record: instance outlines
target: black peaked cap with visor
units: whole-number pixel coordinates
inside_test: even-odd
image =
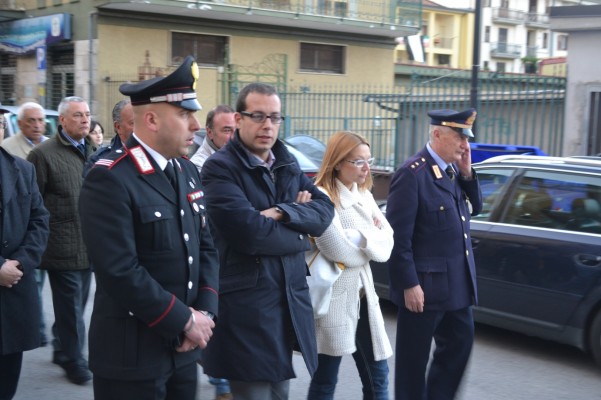
[[[119,89],[122,94],[130,97],[132,106],[164,102],[176,106],[193,111],[197,111],[203,109],[197,100],[196,89],[196,83],[199,75],[197,64],[192,56],[187,56],[181,65],[173,72],[167,76],[154,78],[134,84],[122,84]]]

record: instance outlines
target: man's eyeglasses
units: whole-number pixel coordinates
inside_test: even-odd
[[[269,115],[262,112],[253,112],[241,111],[240,114],[251,118],[252,121],[256,123],[263,123],[268,117],[273,124],[279,124],[286,118],[278,113],[273,113]]]
[[[372,157],[367,160],[362,159],[356,160],[344,160],[354,165],[358,168],[363,168],[365,165],[372,166],[375,160],[376,159]]]

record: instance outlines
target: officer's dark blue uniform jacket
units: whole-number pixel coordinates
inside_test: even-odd
[[[83,235],[95,270],[97,286],[89,334],[89,365],[94,374],[111,379],[151,379],[162,375],[174,365],[194,362],[200,357],[200,350],[178,353],[174,349],[190,315],[189,306],[217,314],[218,260],[207,222],[203,191],[197,169],[190,161],[182,158],[177,159],[180,168],[175,167],[178,177],[179,193],[177,194],[154,160],[139,144],[132,135],[122,152],[113,152],[98,161],[86,177],[81,191],[80,208]]]
[[[476,274],[469,230],[470,215],[478,215],[482,206],[482,199],[477,177],[474,172],[475,179],[468,181],[457,178],[454,185],[444,171],[440,169],[425,147],[423,150],[408,160],[398,169],[393,178],[387,204],[387,218],[394,230],[394,247],[389,262],[391,300],[400,307],[404,307],[404,290],[419,285],[423,288],[425,299],[425,310],[456,310],[477,303]]]

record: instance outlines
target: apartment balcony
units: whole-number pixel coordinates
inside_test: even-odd
[[[550,24],[549,21],[549,17],[547,14],[529,13],[525,13],[525,23],[527,27],[545,29],[549,29]]]
[[[403,1],[391,0],[216,0],[212,1],[198,0],[131,0],[127,2],[120,0],[93,0],[100,11],[107,10],[126,11],[186,18],[211,19],[223,24],[236,23],[265,25],[301,29],[311,29],[348,34],[359,34],[392,38],[417,34],[421,25],[422,4],[420,0],[407,0]]]
[[[434,36],[434,37],[430,39],[431,47],[438,49],[449,49],[449,50],[453,48],[453,42],[455,38],[453,37],[448,37]]]
[[[538,58],[538,50],[539,50],[538,46],[527,46],[526,51],[526,55],[527,57],[531,57]]]
[[[492,8],[492,20],[497,23],[509,25],[519,25],[524,23],[525,12],[519,10],[515,10],[506,8]]]
[[[491,57],[509,59],[516,59],[521,57],[522,49],[522,45],[518,44],[509,43],[503,42],[491,42],[490,45],[490,53]]]

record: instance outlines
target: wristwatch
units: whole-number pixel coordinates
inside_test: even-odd
[[[201,310],[200,312],[199,310],[199,312],[212,320],[214,319],[214,314],[208,311]]]

